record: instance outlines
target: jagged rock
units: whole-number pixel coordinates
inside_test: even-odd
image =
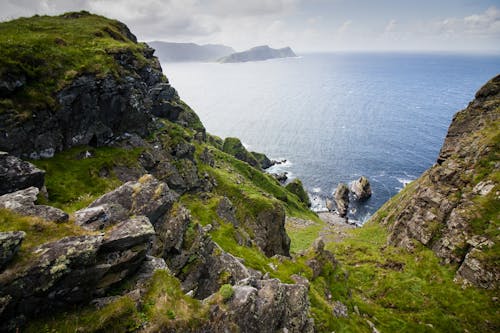
[[[210,167],[214,167],[215,165],[214,157],[212,153],[206,148],[205,147],[201,155],[200,156],[200,160],[204,163],[210,166]]]
[[[128,213],[126,209],[122,206],[118,204],[109,203],[111,204],[106,204],[98,205],[93,207],[89,207],[79,210],[75,212],[75,223],[81,226],[86,229],[91,230],[102,230],[110,225],[115,224],[128,218]]]
[[[13,267],[0,275],[0,298],[11,298],[0,317],[3,321],[2,328],[11,327],[20,315],[28,317],[56,309],[87,302],[98,296],[102,296],[110,287],[136,272],[145,258],[151,243],[151,238],[154,234],[153,228],[146,217],[137,217],[122,222],[112,227],[105,235],[98,235],[76,236],[63,238],[57,241],[44,244],[35,249],[33,258],[23,267],[19,268]]]
[[[457,113],[454,117],[436,163],[419,178],[406,187],[397,202],[389,201],[383,209],[385,216],[379,220],[391,231],[387,242],[413,250],[415,240],[433,250],[444,263],[452,263],[460,265],[457,278],[484,288],[492,288],[498,285],[499,268],[488,259],[489,255],[477,256],[479,250],[486,252],[491,251],[475,241],[481,237],[483,244],[499,242],[498,236],[489,231],[494,229],[493,219],[483,212],[485,205],[498,205],[498,183],[493,175],[499,170],[500,166],[493,157],[497,148],[496,133],[491,124],[497,123],[500,119],[500,75],[491,80],[479,90],[474,101],[469,104],[467,108]],[[485,170],[484,165],[489,165]]]
[[[152,253],[157,256],[166,258],[181,253],[184,240],[184,235],[190,223],[191,219],[189,211],[184,207],[179,205],[170,211],[155,224],[156,237],[153,246]]]
[[[333,269],[337,266],[337,262],[332,252],[329,251],[324,248],[325,246],[324,242],[321,238],[317,238],[314,242],[312,246],[314,252],[314,256],[306,261],[306,265],[312,270],[312,278],[313,280],[320,276],[322,272],[326,266],[331,265]]]
[[[287,181],[288,177],[287,176],[287,172],[283,172],[281,173],[276,173],[272,174],[274,178],[278,180],[279,182],[283,184]]]
[[[308,195],[306,191],[305,191],[301,181],[297,177],[290,182],[290,183],[286,185],[286,189],[297,196],[300,200],[302,202],[309,207],[311,206],[311,203]]]
[[[358,200],[365,200],[369,198],[372,194],[371,186],[368,180],[365,176],[361,176],[360,178],[355,181],[351,184],[351,190],[355,195]]]
[[[219,203],[216,210],[217,215],[221,218],[231,223],[235,226],[238,226],[239,223],[236,217],[235,213],[235,209],[232,203],[227,197],[223,197],[219,202]]]
[[[289,256],[290,244],[290,239],[287,234],[285,228],[286,215],[283,207],[281,204],[275,203],[272,208],[266,209],[259,212],[255,220],[248,219],[241,222],[244,227],[249,229],[249,233],[253,233],[255,242],[262,250],[269,257],[277,254],[287,256]]]
[[[464,261],[460,266],[456,273],[455,280],[459,282],[461,281],[467,284],[471,284],[487,289],[495,289],[500,279],[500,273],[485,266],[484,262],[479,259],[481,257],[482,251],[476,248],[474,248],[466,255]]]
[[[219,332],[235,330],[246,332],[259,332],[268,333],[281,331],[302,333],[313,332],[313,321],[309,317],[309,303],[307,295],[308,287],[298,284],[284,284],[276,279],[260,280],[246,279],[233,286],[234,294],[223,306],[212,306],[210,313],[210,322],[208,330]],[[210,298],[204,301],[210,303]]]
[[[268,168],[274,165],[275,163],[275,161],[270,160],[265,154],[256,152],[250,152],[254,157],[256,159],[260,166],[263,170]]]
[[[337,211],[338,213],[341,217],[345,217],[347,215],[349,202],[349,190],[346,184],[344,183],[339,183],[336,189],[334,196],[335,202],[337,207]]]
[[[326,198],[325,205],[329,212],[331,212],[335,211],[335,206],[334,201],[329,198]]]
[[[34,186],[41,190],[43,188],[44,184],[45,171],[42,170],[30,163],[22,160],[5,152],[0,151],[0,195],[13,192]]]
[[[170,189],[166,183],[160,182],[151,175],[145,175],[137,181],[126,183],[114,190],[102,196],[89,205],[89,208],[97,207],[106,204],[117,204],[122,206],[128,213],[128,215],[143,215],[147,216],[153,225],[161,217],[169,210],[177,199],[178,195]]]
[[[16,254],[20,247],[23,240],[26,235],[26,233],[22,231],[14,231],[10,232],[0,232],[0,273],[5,266],[9,263]]]
[[[238,138],[229,137],[224,140],[223,148],[222,150],[227,153],[242,161],[246,162],[252,166],[260,169],[260,164],[252,154],[246,149]]]
[[[11,210],[21,215],[38,217],[48,221],[61,222],[66,222],[69,218],[68,214],[57,208],[44,205],[35,205],[39,191],[39,189],[35,187],[29,187],[29,188],[12,193],[5,194],[0,197],[0,208],[3,208]]]

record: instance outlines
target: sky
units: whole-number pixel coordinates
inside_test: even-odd
[[[379,51],[500,53],[500,0],[284,0],[0,0],[0,21],[38,14],[54,15],[70,11],[83,10],[117,19],[127,24],[140,41],[162,40],[175,42],[216,43],[228,45],[240,51],[254,46],[267,44],[273,47],[290,46],[298,52]]]

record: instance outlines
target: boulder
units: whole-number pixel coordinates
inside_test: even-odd
[[[287,176],[287,172],[283,172],[281,173],[273,173],[272,176],[282,184],[283,184],[287,181],[288,177]]]
[[[36,187],[41,190],[43,188],[44,184],[45,171],[42,170],[30,163],[22,160],[5,152],[0,151],[0,195],[17,191],[30,187]]]
[[[346,184],[344,183],[339,183],[336,189],[334,196],[335,202],[337,207],[337,211],[338,213],[341,217],[345,217],[347,215],[349,202],[349,190]]]
[[[107,227],[115,224],[128,218],[128,211],[124,207],[119,204],[111,203],[107,203],[99,205],[93,207],[89,207],[76,211],[74,215],[76,224],[81,226],[86,229],[91,230],[102,230]]]
[[[151,245],[154,230],[148,219],[142,215],[124,221],[112,227],[104,234],[66,237],[59,240],[41,245],[33,251],[33,258],[21,267],[12,267],[0,275],[0,298],[9,300],[0,317],[1,322],[0,329],[9,330],[19,324],[19,319],[28,318],[59,309],[88,302],[95,297],[102,297],[111,287],[129,277],[137,271],[146,258],[146,254]]]
[[[22,231],[14,231],[10,232],[0,232],[0,273],[4,268],[13,258],[16,254],[20,247],[23,240],[26,235],[26,233]]]
[[[353,182],[352,182],[351,186],[351,190],[355,195],[358,200],[365,200],[369,198],[372,194],[371,186],[368,180],[365,176],[361,176],[360,178]]]
[[[496,268],[486,267],[485,263],[480,259],[482,252],[480,249],[473,248],[466,256],[456,273],[455,281],[478,286],[482,288],[495,290],[498,287],[500,279],[500,271],[497,266]]]
[[[224,306],[212,306],[210,312],[210,322],[208,331],[222,332],[227,331],[258,332],[291,332],[302,333],[313,332],[313,321],[309,317],[308,287],[302,284],[285,284],[276,279],[257,280],[250,278],[241,281],[233,287],[233,295],[225,301]],[[204,301],[210,303],[214,296]]]
[[[38,217],[48,221],[61,222],[66,222],[69,218],[68,214],[57,208],[44,205],[35,205],[39,191],[39,189],[35,187],[30,187],[13,193],[3,194],[0,198],[0,208],[3,208],[11,210],[21,215]]]
[[[103,205],[113,204],[122,206],[126,210],[128,215],[143,215],[147,216],[153,225],[161,217],[172,207],[173,203],[177,200],[178,196],[174,191],[170,190],[167,184],[159,181],[151,175],[144,175],[137,181],[131,181],[126,183],[114,190],[107,193],[90,204],[88,208],[94,208]]]

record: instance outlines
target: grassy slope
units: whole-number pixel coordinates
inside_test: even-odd
[[[22,121],[30,117],[32,110],[41,109],[53,109],[57,107],[54,97],[54,93],[61,89],[77,76],[83,73],[91,73],[103,77],[109,74],[120,76],[120,68],[112,54],[125,49],[131,51],[139,61],[145,61],[142,51],[144,45],[135,43],[126,37],[119,22],[99,16],[82,13],[80,18],[68,18],[64,15],[58,16],[37,16],[29,18],[20,18],[12,21],[0,23],[0,77],[9,74],[17,76],[24,73],[27,82],[25,86],[14,94],[12,98],[0,99],[0,112],[10,112],[16,121]]]

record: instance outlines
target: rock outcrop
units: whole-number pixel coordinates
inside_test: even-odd
[[[365,176],[361,176],[361,177],[353,182],[352,182],[351,186],[351,190],[354,194],[358,200],[365,200],[371,197],[372,193],[371,186],[368,180]]]
[[[144,260],[154,234],[154,230],[147,217],[137,217],[121,222],[104,234],[67,237],[54,242],[43,244],[34,251],[34,258],[23,267],[15,267],[0,274],[0,297],[9,300],[0,316],[3,329],[11,329],[21,323],[25,318],[89,301],[95,297],[102,296],[112,286],[134,273]]]
[[[36,187],[41,190],[44,184],[45,171],[42,170],[30,163],[19,159],[5,152],[0,152],[0,195],[17,191],[30,187]]]
[[[390,232],[389,243],[412,249],[415,240],[430,248],[445,262],[458,264],[457,279],[490,289],[497,287],[500,280],[500,272],[493,253],[498,246],[500,241],[493,230],[498,228],[498,208],[500,204],[500,186],[497,181],[500,168],[498,156],[499,152],[498,129],[500,122],[500,75],[491,80],[477,92],[476,97],[466,108],[455,115],[436,163],[417,180],[413,182],[381,209],[386,216],[380,220],[389,227]]]
[[[11,232],[0,232],[0,273],[6,265],[11,261],[19,249],[23,240],[27,234],[22,231],[13,231]]]
[[[107,32],[115,29],[111,37],[127,45],[132,42],[136,48],[112,48],[103,50],[103,56],[116,64],[116,74],[103,74],[81,73],[75,76],[69,83],[65,81],[64,72],[53,79],[66,83],[52,96],[54,104],[47,108],[33,108],[29,118],[18,121],[14,111],[0,113],[0,149],[21,157],[28,157],[33,159],[51,157],[56,152],[78,145],[103,146],[125,133],[134,133],[144,136],[156,128],[154,116],[163,117],[199,131],[204,137],[204,129],[196,114],[180,100],[175,90],[164,76],[158,59],[153,55],[154,50],[145,44],[139,44],[134,36],[125,25],[111,21]],[[6,98],[15,99],[19,89],[4,89]],[[66,20],[84,20],[92,14],[84,13],[73,17],[67,17]],[[21,82],[25,74],[21,71],[14,76],[19,77],[13,82]],[[36,77],[26,83],[33,85],[44,77]],[[67,57],[71,57],[71,53],[67,53]]]
[[[242,161],[246,162],[252,166],[260,169],[260,165],[256,158],[246,149],[238,138],[227,137],[224,141],[222,150],[227,153]]]
[[[300,284],[283,284],[277,279],[258,280],[250,278],[241,281],[233,287],[233,294],[223,306],[216,305],[211,308],[210,315],[210,324],[207,330],[215,332],[233,331],[252,332],[287,332],[306,333],[314,331],[313,321],[308,316],[309,303],[307,295],[308,291],[307,286]]]
[[[349,198],[349,190],[348,186],[344,183],[339,183],[336,189],[334,196],[338,214],[342,217],[346,216],[348,212]]]
[[[307,206],[309,207],[311,206],[311,202],[309,198],[309,196],[305,190],[300,179],[296,178],[286,185],[286,189],[297,196],[300,200],[302,202]]]
[[[67,222],[69,217],[68,214],[61,210],[52,206],[40,205],[35,205],[39,191],[38,187],[30,187],[28,188],[0,196],[0,208],[8,209],[22,215],[38,217],[48,221],[61,222]]]

